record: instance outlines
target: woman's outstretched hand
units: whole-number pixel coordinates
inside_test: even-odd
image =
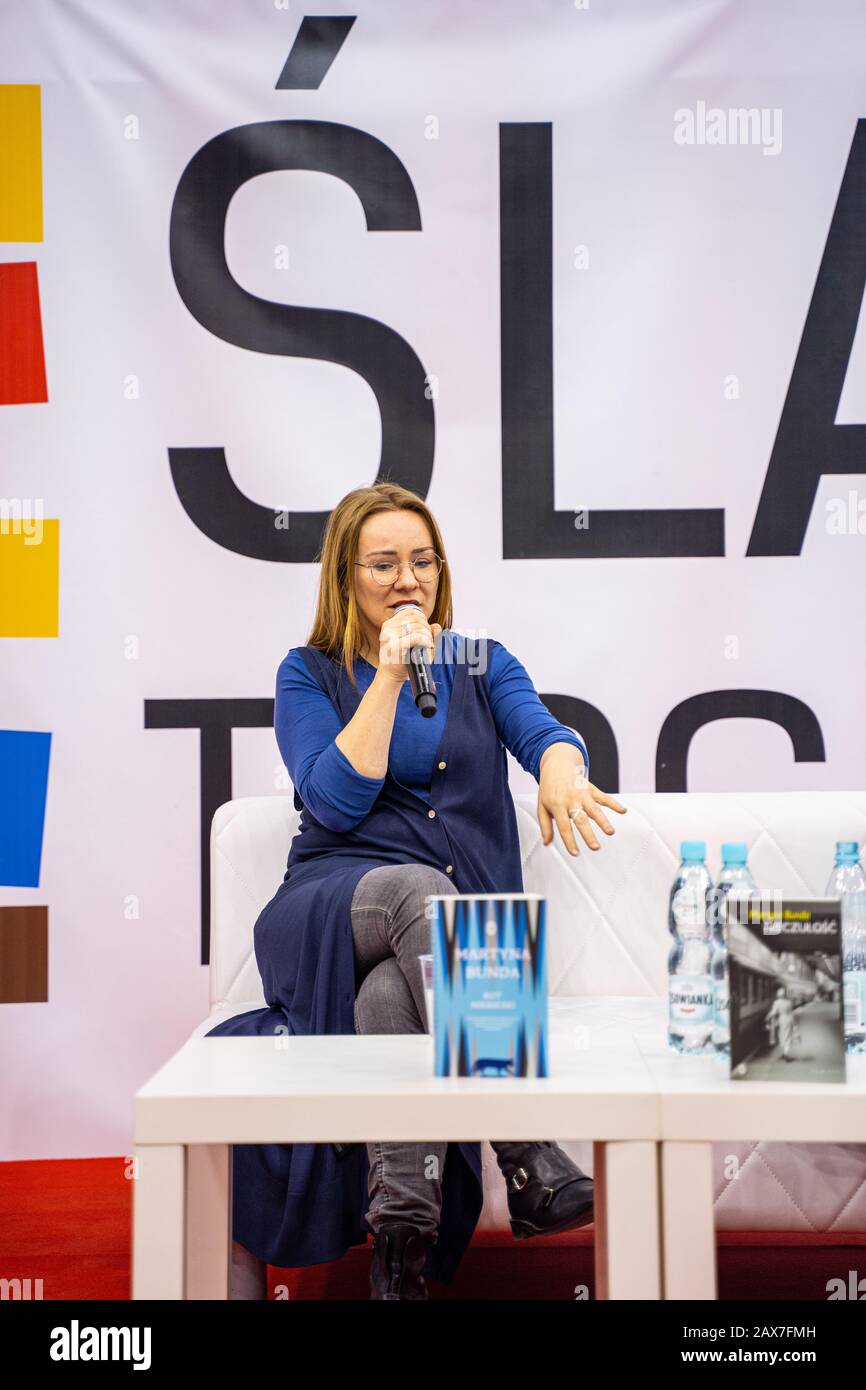
[[[573,743],[550,744],[542,755],[539,772],[538,817],[544,845],[552,843],[554,820],[559,829],[563,842],[571,854],[579,855],[573,829],[575,824],[587,845],[594,850],[601,848],[592,826],[593,820],[609,835],[616,833],[600,807],[606,806],[624,815],[628,808],[603,792],[587,779],[582,754]]]

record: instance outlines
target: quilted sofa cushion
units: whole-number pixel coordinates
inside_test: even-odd
[[[836,839],[866,839],[866,793],[823,791],[790,793],[617,793],[628,814],[609,813],[617,835],[599,834],[602,848],[571,857],[555,832],[553,845],[544,846],[536,817],[536,794],[515,795],[526,891],[543,893],[549,905],[548,979],[551,996],[664,996],[666,991],[668,895],[683,838],[705,839],[711,874],[718,870],[721,842],[740,839],[749,845],[749,863],[758,884],[805,895],[824,894]],[[823,1232],[866,1231],[866,1145],[765,1143],[755,1141],[714,1144],[716,1224],[718,1228]],[[264,1002],[253,951],[252,924],[282,880],[290,842],[299,821],[289,795],[233,799],[217,810],[211,832],[212,900],[210,986],[211,1015],[200,1031],[213,1026],[214,1017],[259,1006]],[[505,1188],[491,1147],[483,1144],[485,1199],[480,1228],[509,1229]],[[592,1140],[575,1135],[558,1139],[587,1173],[592,1171]]]

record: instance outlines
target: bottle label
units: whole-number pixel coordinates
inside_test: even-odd
[[[714,1018],[717,1025],[725,1028],[729,1028],[729,1007],[730,1003],[728,981],[716,981],[714,991]]]
[[[844,1013],[844,1029],[846,1033],[856,1032],[866,1029],[866,970],[845,971],[843,981]]]
[[[669,1009],[671,1022],[692,1025],[711,1024],[713,1019],[714,995],[713,982],[710,976],[684,975],[675,975],[669,979]]]

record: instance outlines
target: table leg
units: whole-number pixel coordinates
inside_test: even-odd
[[[594,1145],[593,1175],[595,1184],[595,1254],[596,1298],[616,1300],[657,1300],[662,1298],[662,1281],[660,1235],[660,1203],[657,1146],[656,1141],[596,1141]]]
[[[166,1299],[183,1299],[185,1295],[185,1232],[186,1166],[184,1146],[175,1144],[140,1144],[135,1147],[136,1176],[133,1194],[133,1231],[132,1296],[133,1300]]]
[[[187,1146],[186,1193],[186,1298],[190,1300],[227,1300],[228,1295],[231,1248],[232,1145],[223,1144],[198,1144]]]
[[[716,1257],[712,1164],[713,1147],[711,1142],[685,1141],[665,1141],[661,1145],[664,1286],[666,1299],[713,1300],[717,1298]]]

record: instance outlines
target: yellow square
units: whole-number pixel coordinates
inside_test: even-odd
[[[18,517],[8,514],[8,507],[0,512],[0,637],[57,637],[59,629],[59,519]]]
[[[0,238],[0,242],[42,242],[43,236],[41,121],[41,88],[34,84],[0,84]]]

